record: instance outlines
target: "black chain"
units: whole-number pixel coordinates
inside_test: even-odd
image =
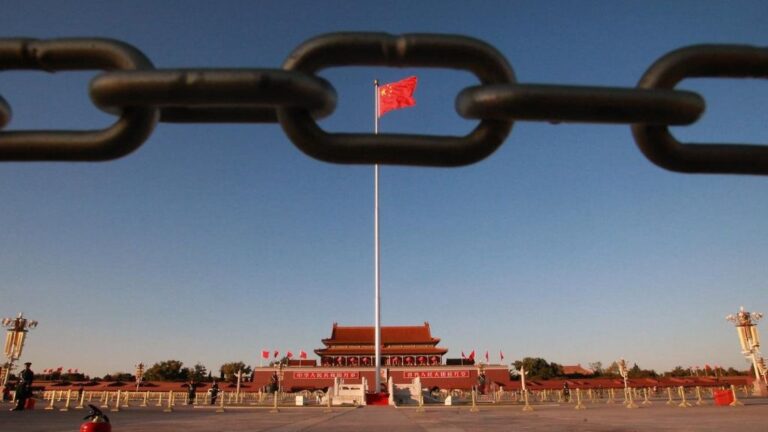
[[[140,146],[150,135],[158,119],[158,110],[152,106],[126,107],[122,110],[119,120],[107,129],[94,131],[0,131],[0,161],[91,161],[115,159],[126,155]],[[0,39],[0,69],[27,69],[51,71],[98,69],[125,69],[136,70],[153,68],[152,63],[137,49],[119,41],[103,39],[66,39],[43,41],[27,39]]]
[[[637,145],[649,160],[660,166],[674,171],[698,173],[768,174],[768,146],[728,144],[682,144],[670,134],[667,125],[634,124],[632,130]],[[680,81],[688,77],[705,77],[768,78],[768,49],[737,45],[699,45],[684,48],[671,52],[653,64],[641,79],[638,87],[646,89],[672,89]]]
[[[11,115],[11,108],[2,96],[0,96],[0,130],[9,123]]]
[[[52,161],[105,160],[121,157],[136,149],[149,137],[157,122],[179,122],[280,123],[286,134],[299,149],[317,159],[339,163],[456,166],[471,164],[489,156],[505,141],[515,120],[630,124],[638,147],[651,162],[673,171],[703,173],[768,174],[768,146],[724,144],[681,144],[669,133],[668,126],[692,124],[705,109],[705,100],[696,93],[673,89],[678,82],[688,77],[768,77],[768,50],[747,46],[725,45],[699,45],[679,49],[661,58],[650,67],[635,88],[518,84],[507,60],[493,47],[477,39],[457,35],[409,34],[396,36],[380,33],[331,33],[308,40],[290,54],[281,69],[156,69],[141,51],[120,41],[105,39],[65,39],[44,41],[28,39],[0,39],[0,70],[31,69],[50,71],[98,69],[106,70],[91,80],[90,95],[97,107],[120,116],[112,127],[97,131],[0,131],[0,161]],[[474,130],[464,137],[391,134],[363,134],[325,133],[314,120],[332,114],[338,97],[332,85],[315,73],[327,67],[349,66],[434,67],[466,70],[476,75],[481,84],[461,90],[456,99],[456,110],[462,117],[481,120]],[[11,108],[0,95],[0,129],[11,119]]]

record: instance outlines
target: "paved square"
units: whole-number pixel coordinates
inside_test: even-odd
[[[230,408],[224,413],[217,413],[211,407],[197,408],[183,406],[175,408],[173,413],[165,413],[159,408],[130,408],[108,413],[115,432],[226,431],[384,431],[388,432],[433,431],[451,432],[496,430],[539,431],[716,431],[732,430],[762,432],[768,430],[768,400],[751,399],[742,407],[695,406],[690,408],[671,407],[661,402],[635,409],[626,409],[620,404],[588,404],[585,410],[574,410],[573,405],[559,404],[536,405],[534,412],[523,412],[520,405],[480,406],[478,412],[471,412],[469,407],[428,406],[422,413],[414,407],[385,407],[335,408],[328,414],[323,407],[282,407],[279,413],[271,413],[269,408]],[[64,432],[77,431],[86,411],[74,409],[66,412],[39,410],[10,413],[5,403],[0,414],[0,430],[12,432]]]

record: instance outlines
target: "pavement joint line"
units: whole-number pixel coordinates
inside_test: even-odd
[[[343,410],[335,411],[331,413],[327,413],[323,416],[318,418],[312,418],[304,420],[291,424],[279,426],[273,429],[267,429],[276,432],[297,432],[310,429],[315,426],[329,421],[343,415],[353,412],[352,408],[347,410]]]

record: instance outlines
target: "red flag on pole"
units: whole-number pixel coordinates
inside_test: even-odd
[[[486,363],[489,363],[489,353],[487,350],[485,353],[485,357]]]
[[[500,349],[499,353],[500,355],[500,362],[502,362],[503,364],[504,357],[503,353]]]
[[[307,353],[305,351],[301,350],[300,351],[299,358],[302,359],[307,359]]]
[[[262,358],[264,359],[268,359],[270,354],[269,350],[262,350]]]
[[[466,358],[466,356],[464,352],[462,350],[461,355],[462,359]]]
[[[413,96],[417,83],[417,76],[412,76],[396,82],[383,85],[379,87],[379,109],[378,116],[380,117],[389,111],[408,107],[416,105]]]
[[[278,357],[279,353],[278,349],[277,351],[276,349],[273,354],[273,357],[276,358]]]
[[[286,355],[287,358],[289,359],[293,357],[293,353],[290,351],[288,351]]]
[[[468,359],[470,360],[474,360],[475,354],[475,350],[473,350],[469,355]]]

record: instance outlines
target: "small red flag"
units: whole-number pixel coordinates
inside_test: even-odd
[[[475,352],[475,350],[473,350],[469,355],[468,359],[470,360],[474,360]]]
[[[500,357],[500,361],[503,362],[504,358],[503,352],[501,350],[499,351]]]
[[[301,350],[300,351],[299,358],[302,359],[307,359],[307,353],[305,351]]]
[[[417,76],[411,76],[399,81],[380,86],[378,90],[379,94],[379,109],[378,116],[381,117],[388,111],[412,106],[416,105],[413,96],[417,83]]]
[[[461,355],[462,359],[466,358],[466,356],[464,352],[462,350]]]
[[[287,358],[289,359],[293,357],[293,353],[290,351],[288,351],[286,355]]]
[[[268,359],[270,354],[269,350],[263,350],[261,354],[263,359]]]
[[[487,350],[485,353],[485,357],[486,363],[489,363],[489,353]]]
[[[280,351],[276,350],[274,352],[274,358],[277,358],[279,354],[279,352]]]

